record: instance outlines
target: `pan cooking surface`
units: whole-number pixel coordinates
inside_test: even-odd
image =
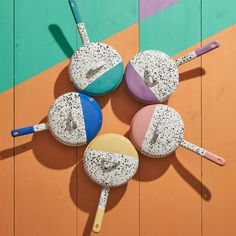
[[[70,78],[77,88],[81,91],[85,89],[97,79],[110,70],[115,67],[120,63],[122,63],[122,59],[115,49],[110,46],[103,43],[91,43],[81,47],[73,54],[70,62],[69,69]],[[116,75],[121,79],[123,70],[121,70],[120,74]],[[116,85],[114,83],[114,88]]]
[[[155,50],[149,50],[138,53],[135,57],[130,60],[132,67],[139,75],[134,78],[129,72],[125,74],[128,81],[132,79],[135,80],[142,79],[150,90],[156,97],[159,102],[166,100],[175,90],[177,86],[179,79],[178,71],[176,63],[169,56],[162,52]],[[134,89],[130,88],[132,93],[136,96],[135,86]],[[139,98],[142,99],[142,97]]]

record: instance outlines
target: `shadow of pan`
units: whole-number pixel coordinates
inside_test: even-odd
[[[67,58],[71,58],[72,54],[73,56],[74,51],[72,47],[69,43],[67,39],[61,29],[57,24],[50,24],[48,28],[54,39],[57,43]]]
[[[200,180],[196,178],[193,174],[184,167],[177,158],[175,153],[174,153],[169,156],[164,158],[153,158],[147,157],[141,154],[140,155],[140,164],[139,168],[140,174],[133,177],[137,180],[142,181],[150,181],[158,178],[165,174],[171,164],[174,168],[183,179],[184,181],[190,185],[193,189],[195,191],[205,200],[208,201],[211,199],[211,193],[207,186],[203,185]]]
[[[79,160],[77,165],[74,169],[72,173],[71,178],[69,189],[72,200],[76,206],[85,212],[89,213],[89,216],[87,220],[86,225],[83,232],[83,236],[87,236],[91,234],[91,232],[96,212],[98,205],[100,194],[103,187],[91,181],[87,175],[83,167],[83,162],[82,158],[83,152],[79,151],[77,154]],[[119,202],[125,193],[128,184],[115,188],[111,188],[107,204],[106,211],[108,211],[115,207]]]

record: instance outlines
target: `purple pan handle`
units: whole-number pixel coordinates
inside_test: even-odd
[[[199,56],[200,56],[217,48],[220,46],[220,42],[216,40],[213,41],[204,46],[200,48],[195,50],[196,55]]]
[[[206,45],[181,57],[180,57],[175,61],[177,66],[184,64],[200,56],[217,48],[220,46],[220,42],[216,40],[214,40]]]

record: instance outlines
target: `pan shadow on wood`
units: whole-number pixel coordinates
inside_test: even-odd
[[[78,147],[73,147],[65,145],[56,140],[52,135],[49,130],[45,130],[47,131],[37,132],[39,133],[34,133],[32,141],[33,152],[37,160],[43,165],[49,168],[54,169],[65,169],[70,167],[76,164],[77,160],[76,155],[77,149],[84,151],[83,150],[87,147],[83,146],[76,148]],[[39,123],[46,122],[46,118],[45,118]]]
[[[14,155],[17,156],[17,155],[25,152],[32,149],[32,141],[30,141],[26,143],[15,147],[16,148],[12,148],[6,149],[0,152],[0,160],[3,160],[4,159],[13,157]]]
[[[76,91],[76,88],[75,88],[70,80],[68,70],[68,66],[66,66],[61,72],[59,75],[54,87],[54,94],[55,98],[59,97],[59,96],[68,92],[72,92]],[[71,46],[68,41],[66,37],[59,26],[55,24],[51,24],[50,26],[49,24],[49,30],[55,40],[59,46],[66,56],[67,58],[71,58],[74,52],[73,48]],[[110,94],[103,96],[97,96],[96,95],[95,100],[99,103],[100,107],[104,107],[108,102],[110,98]]]
[[[195,191],[205,200],[208,201],[211,199],[211,195],[210,190],[206,187],[208,186],[203,185],[199,179],[198,179],[181,164],[177,158],[175,153],[174,153],[169,156],[165,158],[156,158],[144,157],[146,156],[140,154],[140,164],[139,168],[140,174],[135,176],[134,178],[139,181],[150,181],[158,178],[162,176],[167,171],[171,164],[183,179],[183,180],[190,185],[193,189]]]
[[[55,83],[54,88],[54,94],[55,98],[56,98],[66,93],[71,92],[75,92],[76,90],[71,81],[70,80],[68,72],[68,66],[67,66],[63,68],[63,69],[60,73]]]
[[[15,147],[15,151],[13,147],[0,152],[0,159],[4,159],[6,158],[13,157],[13,153],[17,157],[18,154],[23,153],[27,151],[32,149],[35,157],[41,164],[49,168],[54,169],[65,169],[70,167],[76,164],[76,153],[77,149],[81,149],[83,151],[85,148],[85,146],[76,148],[77,147],[71,147],[63,144],[57,141],[51,134],[49,130],[45,130],[45,131],[34,133],[31,141],[21,145]],[[47,121],[46,117],[39,123],[43,123]]]
[[[198,68],[195,68],[191,70],[186,71],[179,74],[179,80],[180,82],[183,81],[190,79],[191,79],[205,75],[206,73],[205,69],[201,67],[196,67]]]
[[[67,58],[71,58],[72,54],[73,56],[74,51],[60,27],[56,24],[50,24],[48,28],[53,37],[56,42]]]
[[[123,122],[127,124],[130,124],[135,114],[136,114],[140,107],[140,103],[130,94],[126,86],[124,78],[118,88],[114,91],[111,97],[111,106],[113,111],[117,117],[118,118]]]
[[[209,201],[211,198],[211,193],[209,189],[203,184],[202,184],[200,180],[199,180],[190,172],[184,167],[175,155],[174,156],[172,163],[172,164],[175,169],[184,180],[200,195],[201,195],[204,200]]]
[[[112,109],[116,116],[123,122],[127,124],[130,124],[134,116],[138,111],[141,108],[147,105],[148,104],[143,104],[136,100],[136,98],[129,92],[127,87],[123,78],[122,82],[118,88],[113,93],[111,97],[111,103]],[[185,72],[180,73],[180,81],[184,81],[186,80],[195,78],[205,74],[205,70],[203,68],[199,67]],[[162,104],[168,104],[168,100],[167,100]]]
[[[77,165],[74,169],[71,176],[70,186],[69,189],[72,200],[77,207],[83,211],[88,213],[89,215],[83,232],[83,236],[88,236],[91,234],[93,223],[98,205],[100,194],[103,187],[95,183],[90,180],[85,171],[83,167],[83,159],[82,161],[83,152],[80,150],[78,150],[77,155],[79,160]],[[119,202],[125,193],[128,184],[115,188],[111,188],[107,204],[106,211],[108,211],[115,207]],[[106,213],[105,215],[104,217],[106,217]]]

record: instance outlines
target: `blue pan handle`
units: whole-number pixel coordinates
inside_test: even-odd
[[[69,0],[69,4],[71,8],[72,12],[73,15],[75,20],[76,24],[81,23],[82,23],[82,20],[79,10],[78,2],[75,0]]]
[[[22,128],[16,129],[11,131],[11,135],[14,137],[20,136],[33,133],[42,131],[48,129],[48,127],[47,123],[43,123],[35,125]]]
[[[12,137],[15,137],[24,135],[28,134],[33,133],[35,132],[34,127],[35,126],[30,126],[26,127],[13,130],[11,132]]]

